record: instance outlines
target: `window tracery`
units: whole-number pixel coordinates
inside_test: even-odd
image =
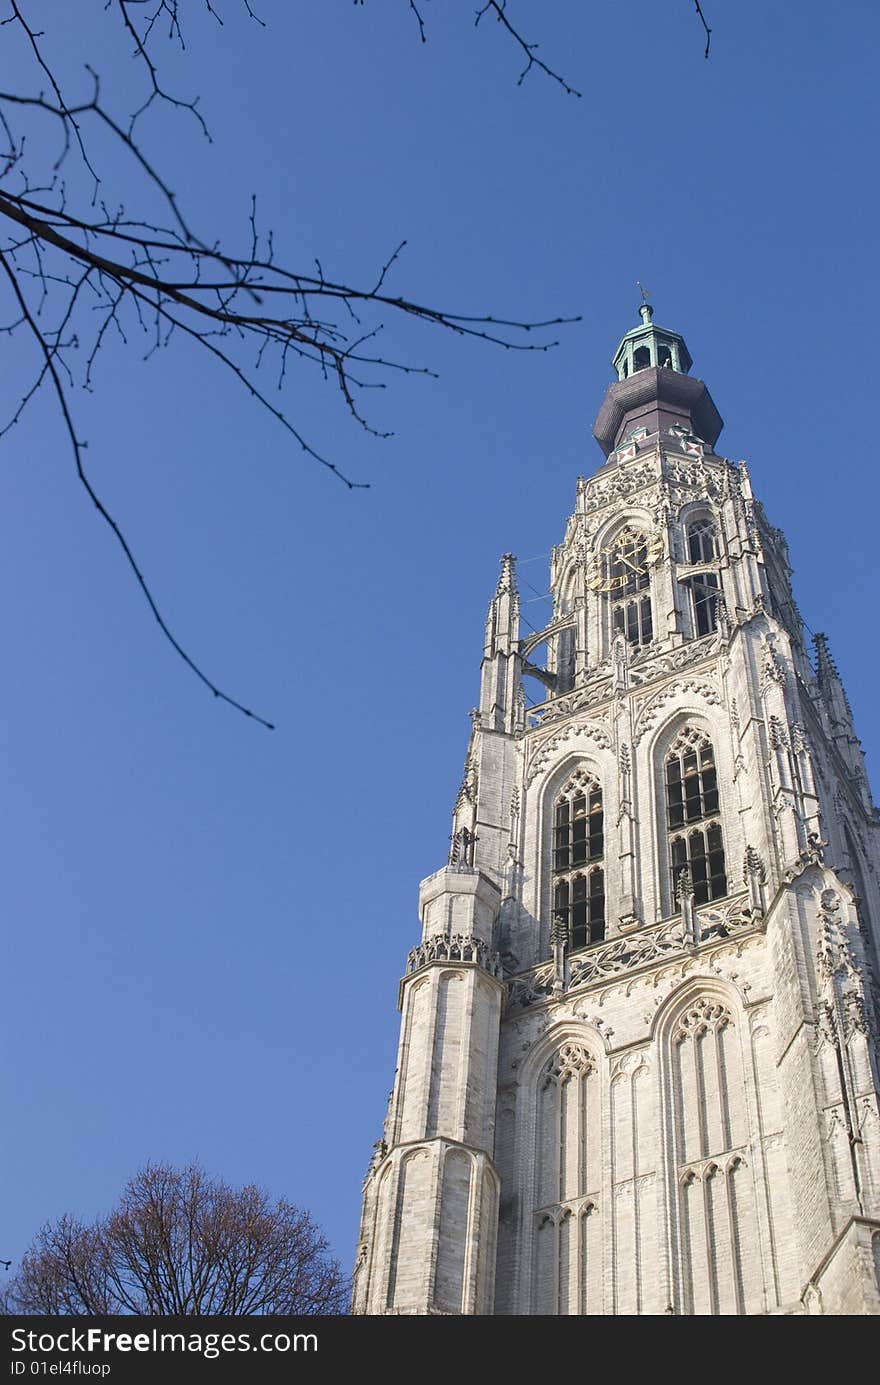
[[[570,946],[575,949],[603,939],[605,934],[604,847],[604,816],[602,790],[597,780],[584,769],[578,769],[568,779],[557,797],[554,808],[553,868],[554,875],[553,911],[567,926]]]
[[[718,558],[716,528],[713,520],[707,516],[703,516],[690,523],[687,527],[687,561],[693,565],[713,562]]]
[[[681,732],[667,753],[665,764],[666,805],[671,874],[674,885],[684,871],[689,874],[695,902],[701,905],[727,894],[727,881],[714,750],[708,735],[689,726]]]
[[[649,566],[651,559],[649,540],[646,534],[628,526],[620,532],[615,542],[612,555],[608,558],[607,587],[610,593],[612,636],[621,634],[633,645],[646,645],[653,639],[653,626],[650,590],[651,583]]]
[[[698,637],[711,633],[717,628],[720,587],[720,580],[717,571],[705,571],[692,574],[685,578],[682,583],[689,595],[693,635]],[[688,524],[686,528],[685,555],[688,565],[707,565],[716,562],[719,555],[716,525],[710,516],[701,516]]]

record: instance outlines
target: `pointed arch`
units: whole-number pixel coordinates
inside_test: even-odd
[[[602,1132],[600,1078],[596,1055],[584,1041],[568,1038],[557,1043],[538,1069],[535,1091],[534,1173],[531,1216],[538,1225],[531,1296],[532,1312],[560,1315],[576,1313],[582,1296],[577,1236],[581,1206],[587,1201],[596,1205],[599,1192]]]
[[[599,628],[602,632],[602,648],[607,654],[618,635],[637,648],[653,642],[655,625],[653,567],[663,545],[657,533],[654,517],[641,507],[628,507],[613,516],[601,527],[594,538],[592,587],[598,595]]]
[[[568,1020],[554,1026],[530,1050],[521,1068],[516,1126],[516,1147],[511,1167],[516,1172],[509,1194],[522,1210],[519,1304],[517,1311],[527,1314],[550,1315],[602,1312],[603,1261],[602,1198],[603,1168],[604,1090],[607,1077],[606,1044],[594,1027],[580,1021]]]
[[[695,977],[671,994],[654,1020],[661,1057],[664,1114],[663,1132],[667,1195],[669,1199],[674,1291],[680,1312],[697,1315],[752,1314],[763,1310],[763,1289],[756,1191],[749,1155],[755,1120],[752,1094],[747,1078],[748,1028],[741,1000],[732,986]]]
[[[550,956],[550,930],[556,910],[583,931],[577,934],[579,947],[587,944],[591,910],[584,908],[584,893],[589,904],[591,879],[600,874],[603,887],[609,882],[604,870],[613,850],[607,834],[617,811],[617,782],[610,738],[605,727],[588,723],[574,725],[550,738],[537,755],[542,762],[534,777],[541,776],[526,814],[527,831],[526,854],[536,885],[536,914],[541,923],[537,958]],[[570,818],[576,810],[574,802],[577,776],[583,776],[586,817],[578,820],[578,850],[575,854],[574,821],[569,821],[571,853],[567,863],[563,856],[565,824],[558,815],[561,800],[570,791]],[[601,915],[598,906],[593,910],[594,942],[600,936],[599,921],[611,915],[613,898]],[[557,896],[556,886],[564,880],[571,886],[568,902]],[[577,900],[573,899],[575,876],[582,876]],[[606,896],[594,886],[593,899],[600,901]],[[577,921],[572,912],[575,903],[579,906]],[[601,812],[601,851],[598,831]],[[593,830],[580,833],[591,824]]]
[[[689,723],[682,727],[667,749],[664,758],[666,837],[672,881],[675,886],[684,875],[688,878],[696,904],[703,904],[727,895],[728,888],[715,750],[708,732]]]
[[[729,840],[731,817],[719,786],[732,777],[732,770],[719,759],[730,750],[712,707],[691,704],[678,707],[655,732],[649,744],[650,780],[654,797],[655,853],[659,911],[668,917],[679,910],[679,888],[683,869],[690,875],[684,879],[698,906],[729,894],[729,862],[737,857],[738,840]]]
[[[605,822],[603,791],[598,779],[581,764],[563,782],[553,801],[553,919],[566,927],[570,947],[574,950],[593,942],[601,941],[605,935]]]
[[[722,531],[720,519],[715,510],[704,498],[682,505],[678,515],[679,532],[681,544],[682,563],[687,566],[708,565],[717,562],[720,558],[722,550]]]
[[[595,550],[608,547],[622,530],[628,527],[640,529],[649,532],[654,528],[655,520],[652,512],[643,506],[628,505],[612,513],[597,530],[594,539]]]

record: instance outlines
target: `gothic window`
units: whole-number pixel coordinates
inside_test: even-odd
[[[727,884],[722,830],[720,822],[716,764],[712,744],[705,734],[693,728],[686,728],[679,735],[668,753],[665,764],[667,822],[672,880],[676,889],[683,870],[689,871],[696,904],[702,904],[727,894]]]
[[[710,633],[717,628],[720,585],[717,571],[694,573],[683,580],[682,585],[688,592],[690,602],[692,631],[696,638]],[[687,525],[685,539],[685,561],[689,566],[715,563],[719,555],[716,526],[710,516],[700,516]]]
[[[705,995],[693,998],[672,1029],[668,1062],[675,1148],[678,1218],[678,1312],[685,1315],[733,1315],[759,1312],[762,1298],[760,1263],[756,1253],[757,1221],[754,1178],[749,1161],[749,1114],[741,1047],[733,1013],[717,996]]]
[[[651,602],[649,595],[640,598],[615,601],[612,607],[612,627],[614,635],[620,634],[632,644],[638,646],[650,643],[653,637]]]
[[[639,646],[650,643],[653,637],[648,540],[645,534],[631,529],[624,529],[618,537],[608,564],[606,584],[611,596],[612,636],[620,634],[632,644]]]
[[[691,602],[694,633],[696,637],[708,634],[717,629],[718,613],[719,579],[715,572],[704,572],[685,579],[682,585],[689,590]]]
[[[533,1175],[523,1187],[522,1202],[533,1206],[534,1222],[531,1309],[535,1315],[601,1314],[603,1302],[603,1261],[602,1226],[598,1208],[602,1179],[602,1142],[601,1077],[595,1057],[579,1042],[567,1039],[542,1067],[538,1077],[535,1108],[536,1143]]]
[[[604,818],[602,792],[598,782],[581,768],[569,778],[558,797],[554,809],[553,871],[554,875],[553,909],[568,925],[570,945],[573,949],[603,939],[605,930],[604,853]]]
[[[717,551],[715,526],[712,520],[707,517],[701,517],[687,526],[687,547],[688,563],[697,564],[714,562],[718,556]]]

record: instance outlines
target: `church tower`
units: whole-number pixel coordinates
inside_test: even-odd
[[[506,553],[486,621],[481,678],[446,864],[420,885],[421,935],[400,981],[401,1039],[388,1116],[366,1179],[352,1310],[365,1314],[880,1314],[880,1142],[877,1020],[880,1003],[880,830],[848,701],[824,635],[816,635],[812,659],[792,592],[786,543],[754,497],[747,468],[714,452],[723,421],[679,334],[656,326],[649,304],[622,340],[594,431],[605,461],[577,485],[575,510],[550,561],[553,618],[540,634],[521,634],[514,558]],[[540,701],[527,707],[523,678],[540,689]]]

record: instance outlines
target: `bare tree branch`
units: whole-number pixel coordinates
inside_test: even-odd
[[[44,359],[44,370],[41,377],[48,372],[74,455],[78,477],[97,511],[113,532],[163,634],[175,651],[214,695],[271,730],[273,725],[238,701],[225,693],[209,679],[175,638],[161,614],[122,530],[99,498],[86,475],[82,461],[83,444],[77,436],[62,382],[55,362],[53,350],[47,345],[44,335],[31,315],[6,256],[0,251],[0,263],[10,282],[14,293],[22,309],[23,316]]]
[[[708,25],[702,9],[699,0],[694,0],[695,8],[706,35],[706,41],[704,53],[704,58],[708,59],[709,55],[711,38],[711,30]]]
[[[537,54],[538,44],[533,42],[527,42],[511,22],[507,14],[507,0],[487,0],[476,13],[475,27],[479,25],[483,17],[488,13],[493,13],[496,19],[503,27],[521,50],[526,60],[526,64],[519,76],[517,85],[521,85],[534,66],[554,81],[568,94],[580,98],[582,93],[569,84],[559,73],[549,67]]]
[[[366,390],[384,389],[391,377],[434,374],[428,367],[377,349],[384,330],[392,321],[413,321],[510,350],[545,351],[556,345],[548,330],[574,318],[528,321],[442,309],[392,292],[389,278],[399,272],[405,241],[387,258],[372,283],[361,286],[326,275],[319,261],[307,274],[276,261],[273,233],[260,231],[254,203],[248,216],[249,244],[237,252],[199,236],[176,194],[141,142],[142,116],[155,105],[190,116],[205,139],[211,135],[196,98],[181,97],[163,85],[155,50],[160,28],[181,51],[186,49],[180,0],[106,0],[105,12],[131,51],[144,85],[126,118],[106,106],[97,70],[85,63],[89,92],[71,101],[47,35],[35,27],[22,0],[6,0],[8,12],[0,23],[23,42],[23,88],[0,92],[0,227],[0,255],[13,309],[0,333],[12,337],[23,333],[37,356],[34,377],[0,426],[0,439],[19,421],[34,398],[47,385],[61,413],[79,480],[116,539],[167,642],[213,695],[267,727],[272,724],[223,691],[200,667],[170,630],[121,526],[98,496],[83,467],[83,445],[76,430],[71,392],[77,383],[94,390],[97,357],[111,335],[123,346],[143,340],[145,359],[180,337],[204,349],[274,419],[305,455],[350,490],[365,488],[307,438],[281,400],[274,403],[258,376],[267,369],[283,390],[291,365],[310,366],[338,390],[345,409],[361,430],[380,439],[391,435],[369,418],[363,403]],[[147,209],[130,211],[107,201],[102,166],[105,148],[123,154]],[[536,55],[537,45],[525,41],[507,14],[507,0],[488,0],[477,13],[477,23],[490,10],[527,59],[520,82],[534,66],[575,95],[574,89]],[[39,169],[28,139],[54,129],[59,134],[56,155]],[[408,0],[423,42],[427,35],[419,2]],[[222,26],[221,0],[205,0],[209,14]],[[248,0],[240,0],[247,17],[263,25]],[[26,64],[33,66],[29,90]]]

